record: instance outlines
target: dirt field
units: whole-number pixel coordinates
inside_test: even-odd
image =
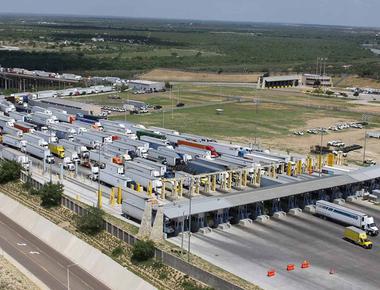
[[[138,77],[141,79],[161,81],[182,81],[195,82],[199,81],[210,82],[257,82],[259,74],[220,74],[214,73],[192,72],[188,72],[176,70],[155,69]]]
[[[346,78],[336,86],[344,88],[347,87],[361,87],[361,88],[365,87],[376,88],[380,88],[380,81],[374,80],[375,79],[363,78],[356,76],[349,76]],[[335,82],[340,80],[342,78],[335,78],[334,80]]]
[[[24,289],[31,290],[37,290],[40,289],[25,276],[21,272],[4,258],[0,256],[0,289],[9,290],[20,290]]]
[[[262,144],[274,148],[284,150],[289,150],[290,152],[307,154],[309,151],[312,145],[320,144],[321,139],[320,135],[314,135],[306,134],[303,136],[285,136],[279,140],[278,138],[272,139],[266,139],[261,140]],[[335,140],[340,140],[347,144],[353,144],[364,145],[364,141],[365,131],[362,129],[349,129],[341,131],[335,132],[323,136],[323,142],[325,145],[328,141]],[[372,159],[380,163],[380,139],[367,138],[366,157],[368,159]],[[308,121],[306,128],[323,127],[328,127],[340,122],[347,122],[354,121],[349,119],[329,118],[322,118]],[[349,153],[347,159],[348,162],[360,163],[363,158],[363,149],[355,151]],[[305,127],[293,128],[299,130],[305,129]],[[372,128],[373,131],[380,130],[380,128]]]

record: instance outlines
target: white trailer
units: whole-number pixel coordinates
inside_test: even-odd
[[[47,132],[35,131],[33,134],[41,138],[47,142],[48,143],[58,143],[58,138],[56,137],[54,132]]]
[[[118,140],[119,141],[115,141],[111,144],[108,144],[107,148],[120,152],[123,154],[131,152],[133,152],[138,156],[142,157],[146,157],[147,155],[147,151],[145,147],[137,147],[133,145],[129,144],[126,143]]]
[[[6,126],[4,127],[3,128],[3,134],[7,134],[17,137],[21,137],[19,138],[23,137],[23,132],[20,130],[14,127]]]
[[[129,161],[124,163],[125,168],[127,173],[130,171],[128,170],[134,170],[153,177],[158,177],[160,176],[160,172],[156,169],[148,165],[142,163],[138,163],[133,161]]]
[[[75,163],[79,163],[80,161],[80,159],[78,153],[74,150],[67,148],[67,150],[64,146],[65,152],[65,159],[66,157],[70,158],[71,161]],[[59,145],[61,145],[60,143]]]
[[[13,136],[9,135],[4,135],[3,138],[3,144],[13,148],[15,148],[21,151],[23,151],[25,147],[27,142],[24,140],[18,137]]]
[[[241,146],[237,145],[223,143],[215,142],[208,142],[202,141],[199,143],[206,145],[212,146],[215,148],[216,152],[220,154],[221,155],[225,155],[240,156],[241,152],[243,149]]]
[[[124,171],[124,166],[120,165],[111,162],[107,162],[106,161],[104,170],[105,170],[112,173],[117,174],[124,174],[125,170]]]
[[[105,143],[112,143],[112,135],[108,133],[109,134],[96,131],[90,131],[86,132],[82,132],[81,135],[83,137],[96,142],[100,144]]]
[[[29,158],[25,154],[21,152],[11,148],[7,148],[2,146],[0,152],[2,158],[6,160],[15,161],[23,166],[23,168],[27,170],[29,167]]]
[[[74,142],[76,142],[82,145],[92,149],[97,148],[100,146],[99,142],[97,142],[93,140],[91,140],[81,135],[78,135],[74,137]]]
[[[378,235],[378,229],[374,221],[373,217],[367,215],[367,214],[339,205],[328,202],[323,200],[316,201],[316,214],[325,217],[332,219],[350,226],[354,226],[366,231],[369,234],[374,236]]]
[[[47,126],[58,123],[58,120],[54,119],[54,117],[50,115],[41,113],[33,113],[28,116],[29,121],[34,124],[42,126]]]
[[[125,175],[131,179],[134,183],[139,184],[145,188],[146,189],[148,189],[150,185],[151,186],[153,191],[159,193],[161,192],[162,185],[162,181],[158,178],[153,177],[149,175],[144,174],[141,172],[132,169],[126,171]]]
[[[161,148],[156,149],[158,150],[152,149],[151,148],[148,152],[148,158],[152,160],[154,160],[158,162],[164,162],[168,165],[171,166],[175,166],[181,164],[185,163],[184,162],[183,158],[178,153],[173,150],[165,148],[162,149],[168,149],[166,150],[161,150]]]
[[[156,149],[159,147],[165,147],[169,149],[174,149],[172,145],[167,141],[163,140],[148,136],[141,136],[140,139],[140,141],[143,141],[149,143],[149,147],[155,149]]]
[[[84,146],[81,144],[73,141],[69,141],[64,139],[60,139],[62,140],[59,140],[59,144],[63,146],[66,153],[66,150],[75,151],[80,157],[84,158],[88,158],[89,156],[89,151],[86,146]]]
[[[143,158],[137,157],[139,158],[135,158],[133,161],[138,163],[147,165],[153,168],[154,168],[159,171],[159,176],[164,176],[167,170],[167,166],[163,164],[156,162]]]
[[[10,114],[8,113],[12,112],[16,111],[15,107],[12,103],[5,101],[4,103],[4,101],[0,103],[0,111],[1,111],[6,114]]]
[[[374,131],[372,132],[368,132],[367,135],[369,138],[375,138],[380,139],[380,131]]]
[[[178,153],[183,154],[187,154],[192,156],[192,158],[201,158],[210,159],[212,158],[211,153],[211,151],[202,149],[185,146],[179,145],[181,146],[176,147],[175,150]]]
[[[47,142],[42,138],[39,136],[35,135],[31,133],[26,133],[28,134],[24,134],[23,139],[28,143],[40,146],[46,148],[48,147],[48,142]]]
[[[13,127],[15,122],[15,119],[5,116],[0,116],[0,127],[5,128],[3,127],[10,126],[8,127]]]
[[[46,149],[40,146],[34,144],[28,143],[27,142],[25,149],[25,150],[28,154],[37,158],[44,161],[44,162],[49,164],[54,163],[54,158],[49,149]]]
[[[129,183],[131,180],[130,178],[124,175],[119,174],[115,173],[109,172],[103,169],[99,171],[98,177],[100,181],[101,182],[105,184],[109,185],[113,187],[121,187],[122,189],[127,188]]]
[[[68,170],[71,171],[75,171],[75,165],[73,161],[70,157],[64,157],[63,162],[63,168]],[[66,155],[66,152],[65,153]]]
[[[50,116],[52,115],[52,111],[49,110],[42,107],[36,106],[32,106],[31,109],[31,113],[41,113],[46,114]]]
[[[99,154],[99,150],[93,150],[89,151],[89,160],[97,164],[100,162],[101,165],[104,165],[100,167],[104,167],[106,163],[112,162],[112,156],[107,154],[104,152],[100,151],[100,153]]]
[[[17,112],[10,112],[9,111],[8,116],[11,118],[15,120],[15,122],[24,122],[26,120],[26,116],[28,115]]]

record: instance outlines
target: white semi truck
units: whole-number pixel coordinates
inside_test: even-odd
[[[23,151],[26,145],[27,141],[21,139],[21,138],[10,135],[9,136],[8,134],[3,136],[3,144],[13,148],[15,148],[21,151]]]
[[[48,146],[48,142],[47,142],[42,138],[38,136],[31,133],[26,133],[28,134],[24,134],[23,139],[28,143],[40,146],[40,147],[47,148]]]
[[[1,157],[6,160],[15,161],[23,166],[23,168],[27,170],[29,167],[29,158],[23,153],[14,149],[1,146],[0,151]]]
[[[54,163],[54,158],[49,149],[44,148],[40,146],[29,143],[27,143],[25,149],[28,154],[42,160],[46,163],[50,164]]]
[[[374,218],[364,213],[339,205],[328,202],[323,200],[316,201],[316,214],[320,216],[326,217],[348,225],[357,227],[365,231],[369,234],[373,236],[378,235],[378,228],[374,222]]]

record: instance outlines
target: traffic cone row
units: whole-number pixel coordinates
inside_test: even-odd
[[[310,263],[306,260],[301,263],[301,269],[305,269],[310,267]],[[267,276],[270,277],[274,277],[276,273],[275,269],[269,269],[267,273]],[[295,264],[288,264],[286,268],[287,271],[291,271],[295,270]],[[330,270],[330,274],[334,274],[336,270],[332,269]]]

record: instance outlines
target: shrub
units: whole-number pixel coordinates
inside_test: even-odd
[[[15,161],[11,161],[5,160],[0,162],[0,184],[4,184],[8,182],[18,180],[20,177],[22,166],[18,163]]]
[[[90,209],[89,207],[83,216],[82,216],[77,219],[77,228],[82,232],[89,235],[94,235],[98,233],[103,230],[103,217],[104,213],[101,209],[94,207],[90,207]]]
[[[154,242],[150,240],[146,240],[148,241],[137,241],[134,245],[133,249],[132,250],[132,259],[139,262],[146,261],[154,257],[155,248],[154,246]]]
[[[63,184],[60,183],[54,184],[50,182],[45,184],[44,185],[40,190],[32,192],[32,194],[36,194],[40,196],[41,198],[41,205],[48,208],[53,207],[59,206],[61,203],[61,198],[63,194],[63,188],[64,190]]]
[[[112,254],[111,252],[112,257],[116,258],[122,255],[123,253],[124,255],[124,248],[120,245],[116,247],[115,247],[112,252]]]

